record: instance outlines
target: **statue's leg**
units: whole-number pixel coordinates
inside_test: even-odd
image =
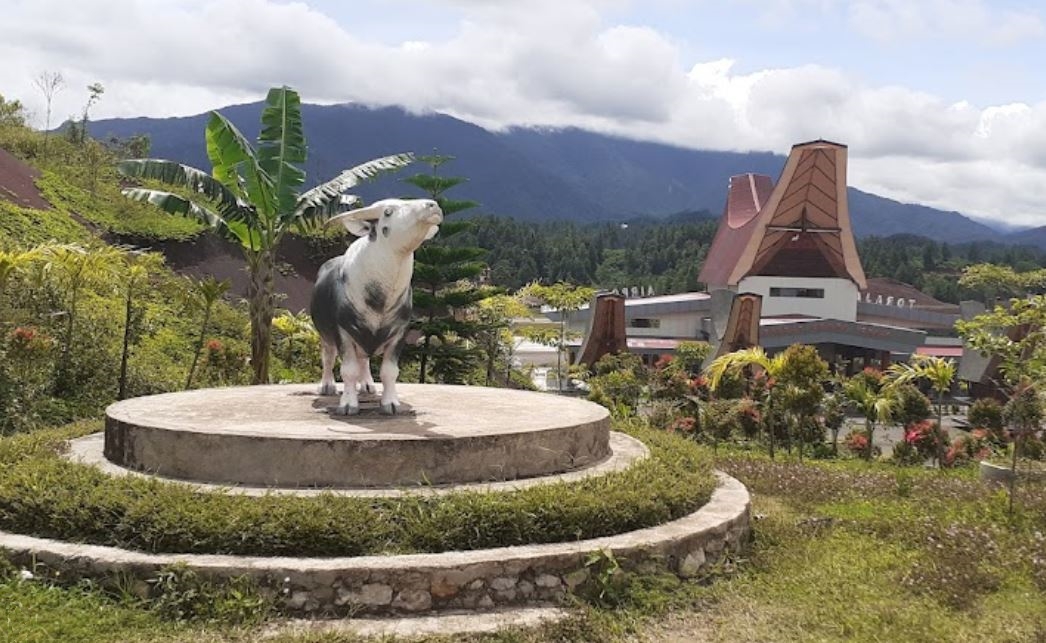
[[[343,383],[343,392],[338,406],[335,410],[336,415],[354,415],[359,413],[359,402],[357,390],[357,386],[361,378],[360,367],[361,360],[357,357],[355,343],[345,335],[342,344],[341,372]]]
[[[360,360],[361,364],[360,368],[362,372],[361,387],[360,391],[372,394],[376,393],[376,385],[371,371],[369,358],[364,358]]]
[[[319,395],[323,396],[336,395],[337,391],[333,373],[335,362],[337,355],[337,349],[335,344],[322,340],[321,352],[322,368],[323,369]]]
[[[402,346],[402,342],[391,343],[384,353],[381,366],[380,375],[383,387],[381,402],[381,413],[392,415],[396,413],[400,404],[396,390],[396,383],[399,373],[398,361]]]

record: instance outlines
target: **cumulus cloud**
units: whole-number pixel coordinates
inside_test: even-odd
[[[44,109],[30,77],[42,70],[60,70],[69,82],[55,109],[56,120],[77,112],[86,98],[85,84],[100,80],[107,90],[95,116],[184,115],[227,104],[259,99],[269,85],[288,84],[299,89],[307,101],[402,105],[415,111],[442,111],[495,130],[514,125],[577,126],[613,134],[697,148],[786,152],[794,142],[823,137],[850,144],[852,184],[891,197],[1015,223],[1046,224],[1046,103],[981,106],[949,101],[908,87],[868,85],[843,69],[815,64],[740,73],[734,60],[685,60],[681,44],[650,26],[607,23],[604,2],[489,3],[476,0],[452,0],[451,9],[461,12],[461,22],[451,37],[383,44],[356,33],[350,20],[337,21],[303,3],[256,0],[78,1],[39,0],[14,4],[0,24],[0,59],[19,63],[0,66],[0,92],[22,98],[40,115]],[[923,4],[890,0],[858,0],[845,9],[869,36],[885,38],[926,29],[1002,42],[1042,33],[1037,14],[991,10],[979,0],[929,0]],[[777,0],[767,7],[778,13],[833,9],[835,0]]]

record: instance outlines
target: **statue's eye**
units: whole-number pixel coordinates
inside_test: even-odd
[[[384,211],[384,216],[388,217],[391,216],[392,212],[393,212],[392,208],[386,208]]]

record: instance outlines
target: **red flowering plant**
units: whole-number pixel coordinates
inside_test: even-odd
[[[41,403],[47,397],[46,393],[51,385],[51,378],[54,370],[55,342],[49,335],[33,327],[17,327],[5,335],[0,343],[0,435],[33,428],[42,422]]]
[[[940,430],[936,422],[928,420],[923,420],[908,425],[905,430],[905,442],[914,447],[919,456],[924,459],[937,457],[939,446],[948,442],[948,431]]]
[[[977,429],[967,434],[960,435],[950,446],[944,456],[944,465],[950,467],[959,466],[970,462],[986,459],[991,455],[992,451],[989,431],[985,429]]]
[[[865,454],[868,448],[868,437],[866,432],[862,430],[855,430],[848,434],[843,443],[845,448],[855,455],[861,456]]]
[[[680,400],[688,394],[689,390],[687,373],[680,368],[676,360],[666,355],[659,359],[656,363],[650,378],[650,395],[652,399],[675,400]]]
[[[54,340],[49,336],[33,327],[17,327],[10,332],[7,339],[8,359],[23,357],[29,357],[38,356],[42,353],[46,353],[54,344]]]
[[[739,403],[737,407],[737,420],[741,431],[744,436],[751,439],[758,435],[761,426],[762,416],[755,401],[749,398],[743,398]]]
[[[203,374],[207,385],[225,385],[242,383],[246,378],[248,360],[245,350],[241,347],[231,344],[226,344],[217,339],[210,339],[205,344],[205,358]]]
[[[690,436],[694,434],[697,428],[697,423],[695,418],[690,416],[684,416],[676,418],[669,426],[669,429],[674,432]]]

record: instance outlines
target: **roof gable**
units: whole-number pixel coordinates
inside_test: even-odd
[[[773,192],[752,223],[744,249],[730,270],[727,284],[733,286],[746,276],[783,273],[795,276],[818,276],[844,278],[852,281],[861,289],[866,288],[865,276],[858,257],[849,216],[846,189],[847,148],[839,144],[819,140],[794,146]],[[796,274],[796,270],[803,271],[805,267],[817,275]]]

